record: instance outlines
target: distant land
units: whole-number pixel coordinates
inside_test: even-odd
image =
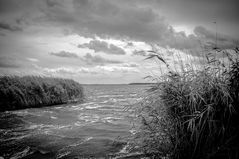
[[[154,83],[111,83],[109,84],[104,83],[100,84],[80,84],[83,85],[147,85],[156,84]]]
[[[156,83],[129,83],[129,85],[151,85]]]

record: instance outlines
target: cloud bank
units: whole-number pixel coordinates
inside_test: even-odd
[[[18,26],[14,26],[7,23],[1,22],[0,23],[0,29],[5,30],[7,30],[12,32],[19,31],[23,31],[21,30],[23,29]]]
[[[195,27],[193,35],[186,35],[185,32],[177,32],[168,22],[164,13],[169,13],[164,8],[160,8],[161,5],[167,8],[171,5],[176,10],[171,10],[175,15],[180,8],[181,4],[187,5],[193,3],[190,1],[179,0],[181,2],[149,0],[146,4],[145,1],[127,0],[120,0],[116,1],[106,0],[70,0],[66,1],[46,0],[23,0],[25,1],[12,0],[8,1],[2,1],[1,18],[12,23],[0,23],[0,28],[12,31],[20,31],[23,26],[27,27],[40,25],[46,27],[59,27],[64,31],[69,30],[68,34],[78,34],[82,36],[91,37],[98,36],[104,38],[109,38],[130,39],[138,41],[142,41],[150,43],[156,43],[164,47],[170,47],[180,49],[191,49],[201,47],[203,40],[212,40],[212,34],[204,27]],[[109,54],[123,55],[126,52],[117,46],[112,45],[108,45],[103,42],[97,41],[95,40],[84,46],[90,48],[98,52],[103,51]],[[218,44],[222,47],[230,47],[235,44],[235,39],[228,36],[221,35],[221,43]],[[239,25],[235,20],[238,10],[234,8],[232,4],[223,2],[224,6],[229,9],[230,5],[233,11],[230,17],[221,16],[223,21],[231,18]],[[196,12],[198,10],[197,6],[201,7],[204,5],[213,9],[212,2],[200,1],[192,1],[198,6],[192,5],[192,7]],[[192,14],[186,16],[191,18],[202,18],[204,14],[202,13],[193,14],[193,10],[189,8],[190,9],[183,9]],[[204,38],[199,37],[199,32],[205,34]],[[223,9],[223,5],[218,5],[219,9]],[[204,11],[209,14],[208,10]],[[172,4],[178,4],[176,6]],[[179,22],[180,19],[176,21]]]
[[[118,64],[123,62],[116,60],[110,60],[102,57],[98,55],[93,56],[89,53],[87,53],[82,59],[88,64],[95,64],[93,65],[100,64]]]
[[[99,52],[103,52],[107,54],[120,55],[125,55],[126,53],[123,49],[117,46],[112,44],[108,44],[107,42],[97,40],[93,40],[88,43],[78,45],[79,48],[88,48],[95,51],[96,53]]]
[[[65,58],[78,58],[78,55],[75,53],[73,53],[65,51],[62,51],[58,52],[54,52],[48,53],[51,55]]]

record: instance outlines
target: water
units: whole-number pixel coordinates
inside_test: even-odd
[[[85,85],[86,102],[82,104],[74,104],[62,105],[40,108],[34,108],[1,113],[0,114],[0,156],[7,158],[11,158],[15,159],[20,158],[35,158],[33,159],[42,158],[106,158],[119,153],[123,153],[124,148],[127,143],[127,139],[135,133],[138,124],[137,123],[133,106],[142,100],[142,96],[147,88],[147,86],[123,85]]]

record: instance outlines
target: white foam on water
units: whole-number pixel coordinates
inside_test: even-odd
[[[129,95],[133,97],[134,97],[138,95],[139,94],[133,93]]]
[[[73,124],[76,126],[83,126],[84,124],[79,121],[78,121]]]
[[[44,113],[42,111],[36,112],[29,112],[28,110],[20,111],[22,110],[18,110],[11,113],[22,116],[30,115],[35,116],[39,116],[39,117],[43,115]]]
[[[71,125],[63,125],[61,126],[57,125],[58,130],[59,129],[62,129],[71,127]]]
[[[66,147],[75,147],[84,143],[94,138],[92,137],[88,137],[86,138],[82,141],[77,143],[72,144]]]
[[[110,123],[113,123],[113,121],[118,120],[120,120],[124,118],[116,117],[105,117],[101,120],[104,120]]]
[[[69,137],[64,135],[58,134],[56,132],[49,130],[45,130],[43,133],[47,135],[50,135],[62,138],[67,138],[65,137],[71,138]]]
[[[107,120],[110,119],[117,119],[115,120],[120,119],[121,119],[123,118],[109,116],[109,117],[102,118]]]
[[[53,113],[53,111],[48,110],[44,110],[43,113]]]
[[[80,145],[94,138],[92,137],[88,137],[86,138],[82,141],[72,144],[69,145],[59,150],[56,158],[59,159],[68,155],[72,152],[68,150],[68,148],[73,147],[79,146]]]
[[[96,109],[102,107],[102,105],[99,105],[95,104],[93,105],[89,105],[84,108],[88,109]]]
[[[34,152],[30,152],[30,148],[28,145],[27,148],[26,147],[23,151],[16,153],[12,156],[11,157],[10,159],[19,159],[25,157],[25,156],[30,154]]]
[[[100,96],[96,96],[99,98],[111,97],[111,95],[102,95]]]
[[[100,119],[101,118],[97,115],[94,114],[90,115],[79,115],[78,118],[80,120],[84,120],[86,122],[95,123],[93,122],[98,122]]]
[[[31,135],[32,134],[28,134],[20,136],[16,137],[13,137],[5,139],[0,139],[0,141],[6,142],[7,141],[15,140],[19,140],[27,137]]]
[[[85,139],[85,142],[90,140],[94,138],[93,137],[89,137]]]
[[[113,125],[114,120],[117,120],[121,118],[109,117],[105,117],[101,119],[103,120],[102,121],[105,123],[112,123]]]
[[[40,129],[44,127],[44,125],[42,124],[35,124],[31,125],[27,128],[30,129],[36,129],[36,128]]]
[[[74,108],[69,109],[71,110],[83,110],[85,108],[83,107],[76,107]]]
[[[143,99],[143,97],[140,97],[135,99],[138,101],[139,101]]]
[[[103,103],[101,104],[105,103],[110,102],[107,100],[103,101],[98,103]]]
[[[54,116],[50,116],[51,119],[58,119],[58,117]]]
[[[119,154],[123,154],[128,153],[127,149],[129,146],[128,142],[119,152]]]
[[[88,102],[86,103],[81,104],[78,106],[83,106],[88,105],[95,104],[95,102]]]
[[[56,159],[59,159],[68,155],[72,152],[69,151],[67,151],[57,154]]]
[[[71,127],[71,125],[56,125],[42,124],[35,124],[31,125],[27,128],[30,129],[39,129],[37,130],[46,129],[62,129]]]
[[[99,98],[114,97],[123,97],[125,95],[118,94],[116,95],[106,95],[96,96]]]
[[[13,114],[18,114],[19,115],[24,114],[28,114],[28,111],[26,110],[20,110],[11,112]]]
[[[137,132],[138,131],[134,129],[130,129],[132,130],[129,130],[132,135],[135,135]]]
[[[78,107],[80,106],[78,105],[72,105],[71,107],[73,108]]]
[[[113,103],[117,102],[117,99],[113,98],[112,98],[109,99],[110,102],[115,102]]]
[[[54,109],[61,109],[65,108],[61,106],[58,106],[54,107]]]

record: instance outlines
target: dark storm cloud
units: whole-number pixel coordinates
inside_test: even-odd
[[[144,51],[142,51],[134,50],[132,54],[132,56],[136,56],[134,55],[139,56],[147,56],[148,54]]]
[[[139,8],[136,2],[134,5],[130,5],[125,1],[96,1],[88,0],[84,2],[75,0],[74,2],[74,6],[77,11],[79,10],[81,14],[84,12],[82,18],[87,19],[88,23],[87,28],[94,31],[98,34],[102,35],[121,36],[128,36],[134,38],[142,38],[143,35],[145,39],[152,39],[158,36],[156,31],[154,35],[151,31],[155,31],[155,26],[159,26],[159,24],[163,24],[163,18],[159,16],[149,8]],[[167,26],[162,26],[157,29],[162,29]]]
[[[157,7],[161,15],[165,16],[170,23],[170,24],[175,25],[184,26],[188,26],[193,29],[194,26],[201,25],[205,26],[210,29],[215,29],[215,25],[213,25],[213,21],[217,21],[220,32],[227,34],[235,38],[238,38],[239,34],[238,30],[239,26],[239,17],[238,19],[239,11],[238,7],[239,5],[239,0],[159,0]]]
[[[9,63],[4,61],[5,62],[1,61],[0,62],[0,67],[3,68],[19,68],[20,66],[13,63]]]
[[[96,52],[103,52],[107,54],[122,55],[126,54],[126,52],[121,48],[112,44],[109,44],[103,41],[95,40],[93,40],[88,43],[82,44],[83,45],[78,45],[79,48],[88,48],[94,50]]]
[[[163,16],[160,16],[155,8],[152,4],[156,4],[156,1],[151,1],[147,4],[141,1],[135,2],[137,1],[110,1],[100,0],[96,1],[90,0],[74,0],[73,3],[72,11],[66,10],[63,3],[61,6],[53,7],[53,9],[47,11],[48,18],[44,19],[50,22],[54,22],[67,25],[71,24],[72,29],[79,34],[88,36],[90,35],[94,36],[95,34],[104,38],[105,37],[109,36],[113,37],[128,38],[141,41],[158,43],[160,45],[164,47],[168,47],[167,46],[179,49],[192,49],[197,48],[201,46],[201,37],[197,37],[197,35],[192,35],[188,36],[183,32],[176,32],[173,27],[168,24]],[[99,51],[104,48],[106,53],[115,53],[107,51],[106,44],[103,44],[103,42],[98,42],[92,41],[88,47],[94,50]],[[225,43],[224,46],[228,46],[228,43]],[[194,16],[193,15],[185,15],[188,16]],[[161,3],[167,3],[162,1]],[[175,4],[179,4],[176,1]],[[195,4],[199,3],[199,2],[195,2]],[[206,2],[202,2],[203,5]],[[116,53],[121,53],[117,51]],[[202,7],[200,2],[200,5]]]
[[[237,40],[230,37],[222,34],[215,31],[214,32],[207,29],[201,26],[197,26],[196,28],[195,26],[194,32],[197,36],[197,37],[202,39],[200,40],[206,44],[204,45],[207,45],[212,48],[215,47],[221,48],[224,49],[236,47],[237,44],[238,46],[238,42]]]
[[[21,3],[16,1],[16,0],[1,0],[0,3],[0,13],[3,13],[1,14],[8,12],[15,11],[18,7],[19,9],[19,3]]]
[[[120,61],[116,60],[112,60],[104,58],[99,55],[94,56],[89,53],[88,52],[85,56],[81,57],[80,57],[75,53],[63,51],[59,51],[61,52],[56,52],[48,53],[51,55],[63,58],[77,58],[81,61],[91,65],[98,64],[114,64],[123,63]]]
[[[0,36],[6,36],[6,34],[0,32]]]
[[[22,28],[18,27],[19,26],[15,26],[2,22],[0,22],[0,29],[2,30],[6,30],[14,32],[17,31],[22,31]]]
[[[121,61],[113,60],[106,59],[98,55],[94,56],[93,56],[89,53],[88,53],[83,57],[83,61],[84,61],[89,64],[117,64],[122,63]]]
[[[20,68],[21,66],[17,60],[13,58],[7,57],[0,57],[0,68]]]
[[[177,23],[181,20],[184,22],[194,22],[199,20],[200,22],[203,20],[208,20],[212,18],[217,18],[221,20],[219,21],[238,21],[238,20],[237,16],[239,12],[238,10],[239,2],[236,0],[226,0],[228,1],[222,0],[172,0],[160,0],[157,5],[153,5],[157,8],[163,12],[159,12],[162,13],[168,14],[169,17],[175,16],[175,21],[178,17]]]
[[[235,26],[239,26],[238,17],[238,0],[230,0],[226,1],[220,0],[214,0],[208,1],[204,0],[200,1],[196,0],[151,0],[147,1],[139,0],[73,0],[66,1],[46,0],[25,0],[21,1],[15,0],[10,0],[8,1],[1,1],[0,8],[3,17],[8,20],[12,18],[18,19],[22,17],[31,24],[46,26],[52,26],[71,29],[71,33],[76,33],[82,36],[89,36],[93,37],[96,35],[101,37],[128,38],[141,41],[158,43],[160,45],[165,47],[167,46],[182,49],[190,49],[201,46],[200,45],[201,36],[195,35],[186,36],[184,32],[176,32],[168,23],[165,17],[170,19],[172,23],[185,25],[192,24],[196,27],[200,23],[205,24],[213,21],[216,17],[218,21],[228,23],[229,27],[235,24]],[[230,42],[224,40],[223,46],[227,46]],[[119,50],[118,50],[112,53],[124,54]],[[113,46],[109,46],[115,50],[117,49]],[[234,32],[238,34],[236,29]]]
[[[54,7],[58,5],[61,5],[60,1],[52,0],[45,0],[46,3],[48,7]]]
[[[65,58],[78,58],[78,55],[75,53],[73,53],[65,51],[62,51],[58,52],[52,52],[48,54],[52,55]]]

